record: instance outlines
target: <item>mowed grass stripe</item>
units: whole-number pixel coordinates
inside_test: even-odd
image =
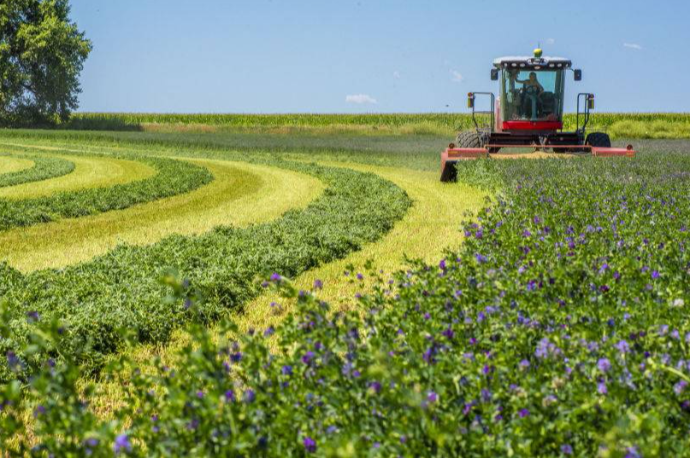
[[[151,166],[137,161],[108,157],[64,156],[55,156],[73,163],[75,167],[71,173],[58,177],[4,188],[0,188],[0,198],[16,200],[27,199],[49,196],[60,193],[102,187],[106,187],[143,180],[156,174],[156,170]]]
[[[0,175],[17,172],[29,169],[35,166],[35,162],[29,159],[14,157],[12,157],[6,154],[0,154]]]
[[[238,162],[217,160],[182,159],[206,168],[214,175],[214,182],[188,193],[134,206],[129,208],[80,218],[70,219],[0,232],[0,258],[22,272],[51,268],[59,268],[85,261],[106,253],[119,244],[150,244],[172,234],[194,235],[208,231],[217,226],[246,226],[275,219],[290,209],[303,208],[323,191],[325,185],[314,177],[303,173],[266,166]]]

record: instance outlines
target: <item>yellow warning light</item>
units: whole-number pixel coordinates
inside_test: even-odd
[[[534,49],[534,57],[537,58],[541,58],[542,54],[542,50],[541,48],[538,48]]]

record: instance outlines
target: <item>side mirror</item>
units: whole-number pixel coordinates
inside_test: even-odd
[[[468,93],[467,98],[467,107],[470,108],[474,108],[474,94],[472,93]]]
[[[574,69],[574,80],[577,81],[581,81],[582,79],[582,70],[578,69]]]
[[[499,76],[499,69],[494,69],[491,69],[491,80],[494,81],[498,80]]]
[[[595,106],[595,99],[593,94],[589,94],[591,95],[588,95],[587,102],[588,108],[589,110],[593,110]]]

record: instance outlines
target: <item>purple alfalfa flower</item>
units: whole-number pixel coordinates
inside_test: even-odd
[[[605,395],[607,394],[608,390],[605,382],[604,381],[600,381],[597,385],[597,390],[600,394]]]
[[[292,375],[293,371],[293,370],[292,366],[288,365],[284,365],[281,369],[281,373],[284,375]]]
[[[561,448],[561,452],[565,455],[572,455],[573,453],[573,449],[571,445],[569,444],[562,444],[560,450]]]
[[[35,409],[33,413],[34,417],[45,414],[46,412],[46,408],[42,405],[38,405]]]
[[[278,273],[274,272],[270,277],[270,280],[273,282],[277,283],[281,281],[282,279],[282,278]]]
[[[423,360],[428,363],[430,363],[434,362],[434,357],[435,353],[434,349],[430,346],[423,354]]]
[[[8,363],[9,367],[13,369],[19,366],[20,361],[15,352],[10,350],[11,351],[7,351],[6,356]]]
[[[249,389],[244,392],[244,401],[247,403],[252,403],[255,401],[256,397],[254,390],[250,389]]]
[[[528,291],[532,291],[536,290],[537,286],[537,281],[533,280],[532,280],[528,282],[526,286]]]
[[[447,260],[443,259],[439,262],[439,269],[445,272],[446,270],[446,261]]]
[[[380,382],[376,381],[370,383],[369,388],[371,390],[375,393],[379,393],[381,391],[382,387]]]
[[[478,239],[482,239],[483,237],[483,231],[484,230],[480,229],[475,232],[475,237]]]
[[[525,229],[522,234],[523,237],[527,238],[532,236],[531,232],[529,230]]]
[[[90,437],[92,438],[87,438],[84,442],[84,446],[86,446],[88,448],[93,448],[99,445],[99,440],[96,438]]]
[[[269,326],[264,332],[264,337],[269,337],[275,333],[275,329],[273,326]]]
[[[558,347],[547,338],[543,338],[538,344],[535,353],[535,357],[542,359],[546,359],[553,356],[557,356],[561,353]]]
[[[361,281],[362,280],[364,279],[364,275],[361,273],[357,273],[356,278],[357,276],[357,279]]]
[[[122,434],[115,438],[113,446],[113,450],[117,455],[123,452],[127,453],[130,452],[132,448],[128,435]]]
[[[308,437],[304,437],[303,440],[303,445],[305,450],[309,453],[313,453],[315,452],[317,448],[317,444],[316,443],[312,438]]]
[[[524,359],[520,361],[519,364],[520,369],[525,369],[529,368],[530,364],[530,361],[526,359]]]
[[[240,362],[243,356],[241,352],[234,352],[230,354],[230,359],[232,363],[236,363]]]
[[[669,328],[669,326],[667,325],[661,325],[660,327],[659,325],[658,333],[660,336],[664,336],[668,334]]]
[[[614,345],[614,346],[621,354],[625,354],[630,352],[630,348],[628,342],[624,340],[621,340]]]
[[[438,398],[438,397],[437,393],[431,391],[427,393],[426,400],[429,403],[433,403],[437,402]]]
[[[673,388],[674,392],[676,395],[680,395],[685,389],[688,385],[688,382],[684,380],[681,380],[675,384]]]
[[[480,393],[482,401],[486,402],[490,402],[492,397],[492,393],[487,389],[482,389]]]
[[[228,402],[234,402],[235,398],[235,395],[233,390],[227,390],[224,394],[225,401]]]
[[[323,283],[320,279],[316,279],[313,284],[314,291],[315,290],[319,290],[323,289]]]
[[[487,258],[481,254],[480,253],[476,253],[475,256],[477,263],[481,263],[479,264],[485,263],[487,262]]]
[[[40,319],[39,313],[36,311],[29,311],[27,314],[27,318],[32,321],[34,322],[38,322]]]
[[[486,315],[484,311],[480,311],[477,316],[477,322],[481,323],[482,322],[486,319]]]
[[[200,390],[199,392],[198,390],[196,394],[197,398],[202,399],[204,396],[204,392]]]
[[[448,327],[448,328],[443,331],[442,330],[442,335],[448,339],[451,340],[454,338],[454,332],[452,328],[450,327]]]
[[[640,453],[638,448],[636,446],[633,446],[626,448],[625,458],[640,458],[642,457]]]
[[[427,320],[431,319],[431,314],[427,312],[423,316],[425,320]]]
[[[311,351],[308,351],[307,353],[303,355],[301,359],[302,363],[306,364],[307,365],[311,364],[315,356],[315,353]]]
[[[529,416],[530,415],[530,411],[528,409],[524,408],[518,411],[518,414],[520,418],[525,418]]]
[[[658,279],[660,276],[660,274],[658,270],[653,270],[651,274],[652,279]]]
[[[609,360],[606,358],[600,358],[597,363],[597,367],[600,371],[604,373],[608,372],[611,368],[611,364]]]

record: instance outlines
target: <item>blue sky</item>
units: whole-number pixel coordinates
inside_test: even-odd
[[[567,81],[567,98],[573,102],[578,91],[595,92],[598,111],[669,112],[690,111],[690,26],[690,1],[678,0],[577,0],[507,1],[459,0],[72,0],[72,17],[95,45],[82,74],[81,111],[164,112],[233,112],[258,113],[313,112],[464,112],[464,95],[469,91],[497,91],[488,74],[494,57],[530,53],[539,41],[546,55],[566,56],[583,71],[583,82]]]

